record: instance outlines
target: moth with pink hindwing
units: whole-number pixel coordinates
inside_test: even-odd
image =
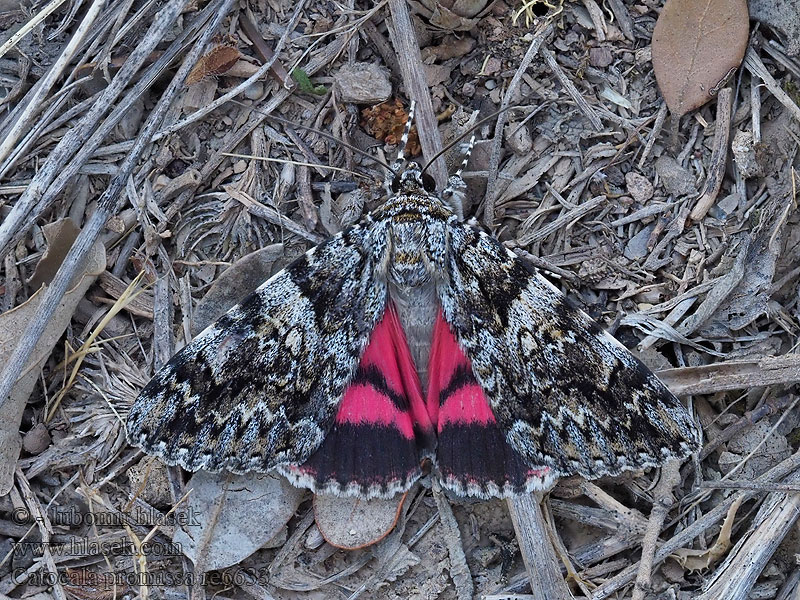
[[[499,498],[546,488],[557,478],[576,474],[590,479],[660,464],[669,457],[684,458],[699,448],[699,431],[685,407],[640,361],[581,311],[571,306],[559,291],[475,222],[461,222],[446,201],[465,188],[460,169],[440,196],[420,165],[410,161],[401,172],[402,150],[412,121],[412,106],[386,203],[356,224],[315,247],[266,282],[176,354],[143,389],[128,414],[127,432],[130,443],[188,470],[279,471],[296,484],[320,492],[367,497],[388,497],[408,489],[430,469],[442,486],[462,495]]]

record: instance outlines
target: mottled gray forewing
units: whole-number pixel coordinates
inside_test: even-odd
[[[482,387],[508,443],[533,465],[547,465],[560,476],[579,474],[588,478],[617,474],[625,470],[660,464],[668,457],[685,457],[699,446],[698,429],[684,406],[643,364],[583,312],[569,305],[558,290],[528,269],[522,261],[491,236],[468,224],[449,222],[449,253],[446,278],[439,287],[443,314],[471,362],[475,377]]]
[[[250,297],[223,316],[179,352],[148,383],[131,408],[127,422],[128,441],[165,460],[191,470],[267,471],[277,465],[302,462],[320,445],[335,416],[336,409],[371,333],[386,307],[386,286],[374,273],[382,241],[372,239],[370,226],[357,225],[321,244],[260,286]]]

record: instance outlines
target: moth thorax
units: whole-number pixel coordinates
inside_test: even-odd
[[[392,283],[399,287],[417,287],[425,285],[431,281],[435,269],[431,256],[426,228],[421,222],[396,224],[392,229],[392,245],[389,266],[389,277]]]

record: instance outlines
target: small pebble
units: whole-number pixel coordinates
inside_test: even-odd
[[[24,435],[23,442],[23,449],[30,454],[37,455],[41,453],[49,447],[52,441],[48,430],[45,424],[39,423]]]
[[[530,131],[526,125],[515,122],[509,122],[505,128],[505,138],[507,146],[518,156],[523,156],[531,152],[533,145],[532,137]]]
[[[625,174],[625,181],[628,193],[632,196],[635,201],[642,204],[653,197],[654,189],[651,181],[639,173],[633,172],[629,172]]]
[[[259,99],[263,96],[264,90],[263,84],[258,81],[252,84],[245,89],[244,94],[246,98],[254,101]]]
[[[378,64],[362,63],[345,64],[333,77],[340,92],[340,98],[345,102],[350,102],[358,104],[374,104],[382,102],[388,99],[392,92],[392,88],[388,70]]]
[[[664,155],[656,160],[655,167],[664,188],[668,193],[678,196],[696,194],[695,179],[691,173],[680,165],[674,158]]]
[[[598,47],[589,49],[589,62],[591,66],[602,68],[609,66],[613,61],[613,56],[609,48],[605,47]]]

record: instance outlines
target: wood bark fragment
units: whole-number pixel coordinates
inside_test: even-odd
[[[750,95],[750,102],[752,114],[751,119],[753,134],[753,140],[754,144],[761,143],[761,100],[759,78],[755,75],[751,74]]]
[[[723,391],[781,384],[786,385],[800,382],[800,354],[787,354],[781,356],[742,360],[725,361],[696,367],[687,367],[661,370],[656,373],[675,395],[709,394]]]
[[[694,221],[702,220],[716,201],[724,176],[728,153],[728,145],[731,123],[731,113],[733,94],[731,87],[725,87],[719,91],[717,99],[717,111],[711,160],[707,170],[707,176],[703,192],[694,207],[689,217]]]
[[[406,0],[388,0],[392,18],[390,32],[408,96],[417,102],[415,120],[421,146],[425,156],[432,157],[442,149],[442,144],[436,117],[434,113],[420,50]],[[429,168],[429,172],[437,184],[437,190],[445,187],[448,176],[444,157],[440,155]]]
[[[562,576],[560,565],[553,548],[539,502],[532,493],[508,498],[507,503],[522,555],[530,581],[532,600],[572,600],[572,596]]]

